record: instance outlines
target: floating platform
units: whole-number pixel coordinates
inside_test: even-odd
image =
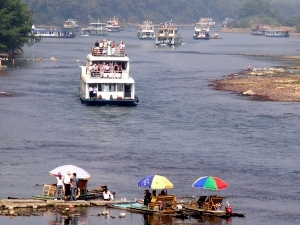
[[[122,201],[114,201],[94,200],[89,200],[91,201],[83,200],[71,201],[59,200],[47,199],[49,200],[29,199],[4,199],[0,201],[0,208],[7,209],[28,208],[37,209],[41,208],[45,208],[54,206],[59,207],[69,207],[70,205],[76,207],[88,207],[92,205],[97,206],[109,206],[113,204],[119,204],[124,202]]]
[[[202,208],[197,208],[185,207],[184,210],[188,212],[192,212],[201,214],[202,215],[210,215],[219,217],[223,218],[234,217],[246,217],[246,213],[230,213],[230,214],[223,210],[205,210]]]

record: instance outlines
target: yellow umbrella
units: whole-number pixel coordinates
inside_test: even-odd
[[[141,181],[138,182],[138,187],[143,188],[160,189],[170,189],[174,187],[174,186],[165,176],[155,175],[145,176]]]

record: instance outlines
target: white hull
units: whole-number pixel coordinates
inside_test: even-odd
[[[139,39],[153,39],[151,40],[155,39],[155,33],[154,31],[144,30],[140,30],[142,31],[138,31],[137,36]]]

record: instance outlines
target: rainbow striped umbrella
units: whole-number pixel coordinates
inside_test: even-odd
[[[207,189],[212,190],[219,190],[224,189],[228,187],[228,184],[223,180],[217,177],[211,176],[204,176],[199,178],[193,183],[192,187],[199,188]]]

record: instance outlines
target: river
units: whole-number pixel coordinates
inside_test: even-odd
[[[234,211],[248,214],[246,218],[196,220],[185,220],[184,223],[218,225],[272,225],[277,224],[294,225],[300,223],[299,211],[300,159],[299,137],[300,131],[300,103],[270,102],[256,102],[231,92],[213,90],[209,85],[211,80],[246,69],[249,62],[252,68],[262,68],[290,64],[271,57],[259,57],[249,56],[254,54],[273,55],[299,55],[300,36],[293,36],[286,38],[270,38],[242,33],[219,33],[220,40],[193,40],[193,27],[180,27],[184,44],[175,48],[158,48],[152,40],[139,40],[136,36],[136,28],[128,27],[125,32],[111,33],[105,37],[117,42],[124,41],[131,64],[131,75],[136,81],[136,92],[140,100],[138,107],[89,107],[81,104],[78,95],[80,66],[85,64],[86,56],[97,39],[93,37],[77,37],[73,39],[45,39],[33,46],[24,48],[24,54],[18,57],[13,65],[9,64],[6,70],[9,74],[0,76],[0,90],[12,93],[13,97],[0,97],[0,181],[0,200],[11,196],[26,198],[42,193],[42,183],[54,183],[54,178],[49,175],[49,171],[60,165],[73,164],[82,167],[92,175],[87,186],[92,189],[104,184],[117,193],[116,199],[125,198],[129,199],[142,198],[144,190],[137,187],[138,181],[148,174],[160,174],[169,178],[176,186],[168,192],[181,196],[194,196],[206,194],[205,190],[192,188],[192,183],[201,176],[210,175],[218,176],[226,181],[229,187],[217,193],[226,196]],[[68,224],[130,224],[134,225],[159,224],[156,218],[145,218],[139,214],[128,213],[125,218],[108,218],[91,216],[104,209],[94,207],[82,210],[80,217],[74,219]],[[0,224],[66,224],[57,214],[44,213],[43,216],[22,218],[0,217]],[[168,219],[162,223],[168,225],[181,223],[180,221]],[[58,61],[50,61],[50,57],[55,57]],[[119,211],[114,209],[114,214],[118,215]],[[218,32],[217,28],[210,33]]]

